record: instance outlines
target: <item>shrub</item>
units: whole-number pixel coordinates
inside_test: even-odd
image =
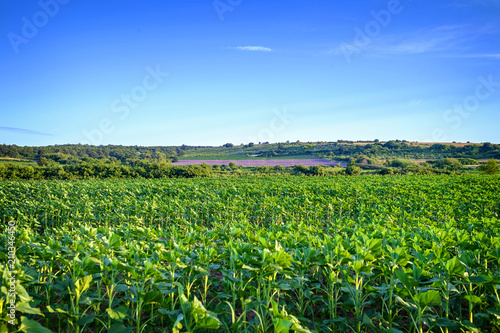
[[[479,170],[483,171],[486,174],[492,175],[497,173],[500,171],[496,160],[495,159],[491,159],[487,162],[479,166]]]
[[[346,174],[349,175],[353,176],[360,175],[362,170],[362,169],[355,164],[356,163],[350,162],[345,171]]]

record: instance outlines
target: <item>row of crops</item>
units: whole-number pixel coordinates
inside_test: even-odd
[[[0,239],[0,268],[3,272],[0,305],[2,316],[0,331],[45,332],[396,332],[500,332],[500,178],[480,175],[453,176],[279,177],[259,178],[94,181],[12,181],[0,183],[0,216],[4,227]],[[9,324],[8,269],[8,221],[16,222],[16,325]]]

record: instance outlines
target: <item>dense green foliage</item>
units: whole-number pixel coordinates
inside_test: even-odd
[[[0,164],[0,179],[13,180],[39,180],[43,179],[54,180],[97,179],[141,178],[182,178],[205,177],[212,175],[212,167],[207,165],[183,165],[174,166],[169,163],[163,163],[148,161],[138,161],[130,165],[124,165],[120,163],[116,163],[99,161],[92,161],[75,164],[70,164],[64,165],[53,163],[44,166],[38,165],[28,165],[4,163]]]
[[[215,177],[233,175],[279,174],[334,175],[341,173],[357,175],[363,172],[360,168],[383,174],[430,174],[453,173],[465,170],[464,165],[477,165],[475,158],[500,158],[500,146],[487,143],[481,145],[471,144],[460,148],[452,145],[436,144],[429,146],[397,140],[383,143],[376,141],[369,143],[357,144],[341,141],[333,143],[320,142],[314,143],[289,142],[273,144],[265,143],[242,145],[237,146],[228,143],[220,147],[182,146],[176,147],[100,146],[78,145],[61,145],[41,147],[21,147],[14,145],[0,145],[0,174],[0,179],[18,180],[65,179],[169,178]],[[169,162],[176,162],[179,158],[204,159],[228,159],[232,160],[273,158],[320,158],[349,162],[349,167],[344,170],[320,167],[311,168],[299,166],[292,168],[251,167],[244,170],[233,165],[226,166],[229,170],[220,167],[196,166],[172,166]],[[423,164],[409,161],[410,158],[419,158],[429,161]],[[485,173],[495,173],[494,168],[489,168]]]
[[[467,144],[463,146],[449,145],[436,143],[431,145],[420,143],[411,143],[404,140],[397,140],[385,142],[348,142],[339,140],[338,142],[305,142],[263,143],[252,145],[243,145],[228,147],[186,147],[181,158],[190,159],[202,158],[209,159],[246,158],[250,157],[261,158],[287,158],[313,156],[332,159],[344,159],[364,157],[371,158],[430,159],[453,158],[461,159],[464,165],[465,159],[479,159],[500,158],[500,145],[487,143],[479,144]],[[470,160],[467,163],[477,164]]]
[[[138,178],[147,179],[170,178],[221,177],[237,177],[253,175],[279,175],[283,176],[300,175],[310,176],[357,175],[362,174],[362,169],[352,160],[347,168],[318,165],[312,166],[297,165],[292,167],[274,166],[268,166],[246,167],[238,166],[231,162],[227,165],[173,165],[169,163],[143,160],[137,161],[130,165],[124,165],[120,163],[100,160],[94,160],[77,164],[64,164],[50,163],[46,165],[31,165],[24,163],[0,163],[0,180],[66,180],[89,179],[125,179]],[[413,162],[396,160],[384,163],[392,167],[384,168],[376,165],[372,168],[380,174],[419,174],[423,175],[438,174],[450,174],[462,172],[463,168],[462,164],[454,164],[452,169],[438,160],[436,163],[422,165]],[[373,166],[363,166],[368,171]]]
[[[492,175],[497,174],[500,170],[496,160],[492,159],[489,160],[489,161],[479,167],[480,170],[487,174]]]
[[[2,144],[0,147],[0,157],[23,158],[33,160],[38,160],[42,157],[61,163],[69,163],[87,158],[104,159],[119,160],[123,162],[130,160],[145,159],[157,159],[163,157],[178,155],[182,155],[181,150],[186,149],[186,146],[178,147],[159,146],[155,147],[125,146],[112,145],[102,146],[80,145],[82,144],[73,145],[69,144],[65,145],[43,146],[38,147],[9,145]]]
[[[232,332],[393,332],[454,331],[493,332],[500,327],[500,177],[479,175],[449,175],[443,176],[292,177],[154,180],[86,181],[5,181],[0,183],[0,215],[2,222],[16,221],[16,267],[19,272],[17,319],[23,332],[29,332],[41,324],[52,331],[91,332],[202,332],[209,331]],[[0,253],[5,286],[6,232],[0,236]],[[4,328],[6,309],[6,290],[2,288],[0,302]]]
[[[37,161],[42,157],[62,164],[75,163],[82,160],[91,159],[105,159],[113,161],[119,161],[123,164],[128,164],[138,160],[149,160],[158,161],[177,158],[202,159],[231,159],[264,158],[274,157],[285,158],[322,157],[334,159],[357,158],[361,156],[372,158],[413,158],[430,159],[451,158],[488,159],[493,158],[500,159],[500,145],[487,143],[479,144],[468,144],[462,147],[451,145],[439,144],[427,145],[397,140],[385,142],[376,141],[359,144],[339,140],[338,142],[298,142],[246,144],[239,145],[227,144],[220,147],[188,146],[161,146],[155,147],[121,146],[112,145],[104,146],[76,145],[62,145],[35,147],[24,147],[13,145],[0,144],[0,157],[22,158]]]

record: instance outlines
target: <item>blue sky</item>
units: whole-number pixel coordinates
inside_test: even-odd
[[[500,142],[500,0],[462,0],[448,1],[412,0],[371,1],[297,0],[280,1],[246,0],[168,0],[88,1],[68,0],[12,1],[0,3],[0,143],[23,145],[46,145],[72,143],[137,145],[219,145],[230,142],[235,144],[264,141],[315,141],[404,139],[414,141]]]

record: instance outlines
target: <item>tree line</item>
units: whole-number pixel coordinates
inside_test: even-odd
[[[280,157],[302,155],[311,155],[334,159],[344,159],[361,156],[362,155],[375,158],[419,158],[432,159],[447,158],[500,159],[500,145],[488,143],[476,144],[467,144],[463,146],[456,146],[437,143],[430,146],[419,144],[413,144],[404,140],[391,140],[383,143],[377,140],[363,145],[358,145],[351,142],[339,140],[339,142],[318,142],[314,143],[296,142],[252,144],[242,144],[238,146],[228,143],[220,147],[192,146],[155,146],[151,147],[114,145],[98,146],[75,144],[44,146],[36,147],[0,144],[0,157],[18,158],[38,161],[42,157],[64,164],[81,161],[87,159],[107,159],[124,163],[136,160],[149,160],[158,161],[167,160],[174,161],[188,153],[192,156],[197,156],[197,152],[220,154],[240,155],[245,156],[250,155],[262,157]]]
[[[278,165],[273,167],[269,166],[244,167],[238,166],[231,162],[227,165],[174,165],[170,163],[150,161],[138,161],[132,164],[121,164],[116,162],[95,160],[87,161],[77,164],[63,164],[51,163],[44,165],[21,163],[0,163],[0,180],[67,180],[90,179],[122,179],[141,178],[145,179],[166,178],[222,177],[274,175],[291,176],[331,176],[340,175],[355,176],[364,173],[386,175],[395,175],[418,174],[422,175],[443,174],[455,174],[464,172],[464,167],[457,159],[445,159],[436,161],[432,163],[418,163],[401,160],[386,161],[383,165],[373,168],[369,165],[359,164],[353,158],[346,167],[316,165],[308,167],[303,165],[299,165],[288,167]],[[493,174],[499,171],[495,160],[488,161],[479,168],[486,173]]]
[[[211,176],[211,167],[195,165],[175,166],[170,164],[151,161],[140,161],[134,164],[128,165],[117,163],[96,161],[86,162],[88,161],[77,164],[60,164],[52,163],[45,165],[30,165],[19,163],[0,163],[0,179],[9,180],[38,180],[45,179],[50,180],[54,179],[61,180],[92,179],[108,179],[131,178],[183,178],[206,177]]]

